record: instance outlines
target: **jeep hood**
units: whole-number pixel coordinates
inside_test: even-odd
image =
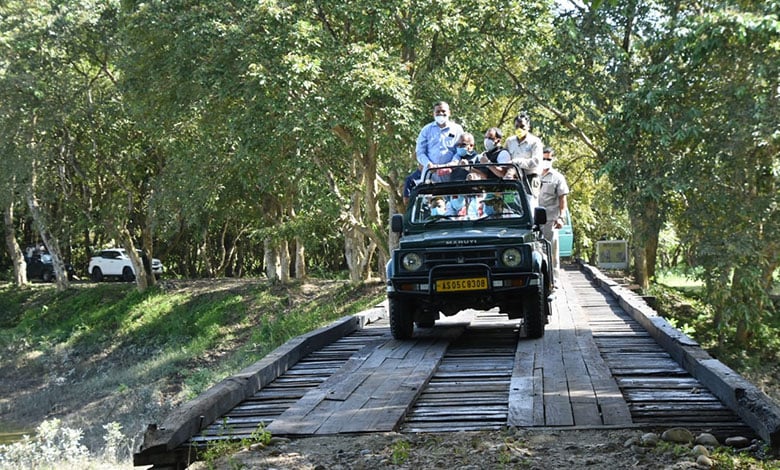
[[[520,243],[534,241],[534,236],[531,230],[525,228],[489,227],[464,229],[460,228],[452,229],[430,230],[424,233],[404,235],[401,239],[399,245],[400,249],[418,248],[457,247],[461,246],[465,247],[485,245],[502,245],[510,243]]]

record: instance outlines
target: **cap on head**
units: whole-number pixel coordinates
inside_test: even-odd
[[[554,154],[554,152],[552,148],[550,147],[546,147],[543,149],[543,153],[545,154],[549,154],[551,156],[555,155]]]

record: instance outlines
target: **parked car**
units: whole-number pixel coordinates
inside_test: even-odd
[[[25,255],[27,280],[39,279],[45,282],[50,282],[56,278],[51,257],[47,252],[39,253],[37,252],[31,256]],[[70,264],[66,262],[65,267],[68,279],[72,281],[75,277],[75,268]]]
[[[129,257],[123,248],[102,249],[89,260],[88,271],[90,278],[93,282],[100,282],[108,277],[115,277],[128,282],[133,281],[136,275],[135,270]],[[164,269],[163,265],[159,259],[153,258],[151,264],[151,270],[155,277],[159,279]],[[137,249],[139,256],[146,257],[141,250]]]
[[[559,235],[559,258],[571,257],[573,252],[573,246],[574,238],[571,215],[567,207],[562,217],[565,224],[559,230],[558,237]]]

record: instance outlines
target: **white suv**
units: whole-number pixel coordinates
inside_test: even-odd
[[[135,280],[135,271],[129,257],[123,248],[103,249],[91,258],[88,267],[88,272],[93,282],[100,282],[106,277],[118,277],[125,281],[129,282]],[[159,259],[153,257],[151,265],[152,272],[158,280],[163,271],[163,265]],[[141,250],[137,250],[140,257],[142,254]]]

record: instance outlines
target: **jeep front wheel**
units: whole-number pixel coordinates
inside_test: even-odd
[[[408,301],[390,298],[388,301],[391,333],[395,339],[403,340],[412,338],[414,329],[413,312],[412,304]]]
[[[546,311],[545,307],[546,299],[544,295],[544,276],[540,273],[539,286],[537,290],[534,294],[526,296],[523,300],[524,320],[527,334],[529,338],[539,338],[543,336],[546,319]]]

